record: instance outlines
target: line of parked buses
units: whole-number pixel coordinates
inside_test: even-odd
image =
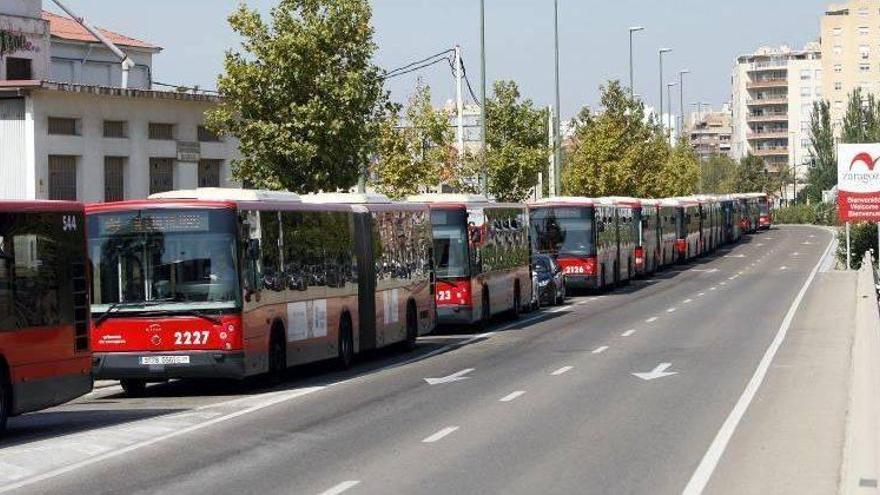
[[[380,195],[322,194],[299,196],[291,193],[230,189],[198,189],[157,194],[146,200],[88,205],[66,202],[0,202],[0,432],[8,417],[63,403],[91,391],[94,378],[119,380],[127,395],[143,395],[147,383],[182,378],[242,378],[263,374],[280,374],[288,367],[332,359],[347,368],[356,355],[392,345],[410,348],[438,324],[483,324],[502,312],[515,316],[544,302],[560,303],[567,289],[604,289],[705,254],[771,224],[767,196],[759,194],[653,200],[559,197],[526,204],[495,203],[482,197],[426,194],[395,203]]]

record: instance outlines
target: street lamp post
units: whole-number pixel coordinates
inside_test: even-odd
[[[641,26],[634,26],[629,28],[629,74],[630,90],[631,98],[635,98],[634,87],[634,74],[633,51],[633,35],[637,32],[644,31],[645,28]]]
[[[561,187],[561,173],[562,151],[560,126],[561,116],[560,93],[559,62],[559,40],[558,17],[558,0],[554,0],[554,22],[555,48],[554,52],[555,60],[555,89],[556,111],[556,117],[554,121],[554,184],[552,184],[552,191],[551,196],[559,194]]]
[[[480,57],[481,61],[481,99],[480,103],[481,125],[481,131],[482,135],[480,147],[481,149],[481,189],[484,194],[488,194],[488,176],[486,154],[487,126],[486,117],[486,55],[485,32],[485,0],[480,0],[480,35],[481,53]]]
[[[685,128],[685,114],[684,91],[684,74],[690,74],[691,71],[688,69],[684,69],[679,71],[679,78],[680,100],[680,120],[679,135],[683,135],[682,134]]]
[[[667,131],[667,138],[671,144],[672,138],[672,132],[673,116],[672,118],[673,108],[671,96],[671,89],[679,84],[676,82],[671,82],[666,84],[667,92],[667,98],[669,102],[669,107],[667,123],[668,124]]]
[[[659,82],[660,88],[659,103],[659,114],[660,122],[662,123],[664,107],[663,96],[663,87],[664,83],[663,74],[663,58],[664,54],[669,53],[673,50],[669,48],[661,48],[659,51]]]

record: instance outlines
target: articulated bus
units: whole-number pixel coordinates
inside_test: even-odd
[[[699,202],[693,199],[687,198],[681,198],[677,200],[677,213],[676,226],[677,232],[676,251],[678,255],[677,261],[680,263],[686,262],[703,254],[701,211]]]
[[[96,205],[87,207],[90,256],[93,270],[92,333],[96,378],[119,379],[128,395],[143,394],[147,382],[181,378],[241,378],[266,373],[280,375],[287,367],[334,358],[341,367],[347,367],[357,353],[397,343],[413,345],[417,336],[433,329],[434,317],[430,283],[430,219],[427,209],[367,198],[334,201],[324,197],[303,198],[291,193],[209,188],[158,194],[149,200]]]
[[[8,417],[34,411],[63,403],[90,392],[92,388],[92,357],[89,345],[88,294],[85,220],[82,204],[68,202],[31,201],[27,202],[0,202],[0,434],[5,427]]]
[[[495,315],[506,312],[516,316],[532,301],[532,281],[530,263],[528,212],[524,205],[495,203],[482,196],[447,194],[425,194],[409,197],[411,203],[429,205],[433,232],[434,269],[436,274],[436,302],[438,322],[442,324],[465,324],[486,323]]]
[[[557,197],[538,201],[530,204],[532,248],[537,252],[546,253],[556,257],[565,274],[566,286],[571,289],[602,289],[629,280],[634,274],[636,250],[638,239],[638,224],[635,218],[633,202],[620,206],[614,198],[594,199],[574,197]]]
[[[670,199],[662,199],[657,202],[658,214],[657,220],[658,222],[657,228],[659,241],[659,267],[665,267],[670,266],[676,263],[679,259],[678,250],[678,214],[680,207],[678,201]]]
[[[723,222],[723,229],[722,236],[724,244],[734,243],[739,241],[742,237],[741,214],[741,203],[729,195],[722,198],[720,202],[721,203]]]

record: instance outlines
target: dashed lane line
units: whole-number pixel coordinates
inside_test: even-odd
[[[552,372],[551,375],[555,376],[559,376],[573,369],[573,366],[565,366],[563,367],[558,369]]]
[[[460,428],[457,426],[451,426],[442,429],[426,438],[422,440],[422,443],[434,443],[453,433]]]
[[[498,400],[501,402],[512,402],[526,393],[525,391],[515,391],[511,393],[500,399]]]
[[[636,332],[636,330],[635,329],[631,329],[626,331],[621,334],[622,337],[629,337],[635,334]]]
[[[655,316],[656,317],[652,317],[645,320],[646,323],[652,323],[656,322],[659,318]]]
[[[340,483],[329,489],[321,493],[320,495],[339,495],[360,484],[362,482],[355,480],[351,480]]]
[[[609,346],[602,346],[592,351],[592,354],[600,354],[604,352],[609,349]]]

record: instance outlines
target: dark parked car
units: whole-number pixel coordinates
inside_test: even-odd
[[[533,257],[533,264],[534,275],[537,282],[535,289],[538,296],[539,305],[561,305],[565,300],[566,296],[564,278],[561,268],[551,256],[544,254],[538,254]]]

